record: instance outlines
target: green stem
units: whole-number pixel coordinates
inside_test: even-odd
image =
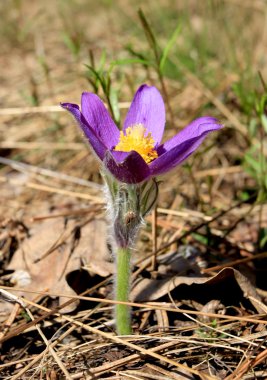
[[[130,285],[130,259],[131,253],[129,248],[118,248],[116,258],[117,262],[117,267],[116,290],[116,300],[119,301],[128,302],[129,293]],[[130,312],[130,308],[128,305],[120,304],[116,304],[115,310],[116,326],[118,335],[128,335],[132,333],[131,324]]]

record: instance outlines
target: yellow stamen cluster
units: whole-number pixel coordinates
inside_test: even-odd
[[[142,124],[136,124],[131,126],[126,129],[125,134],[121,130],[119,142],[114,149],[116,151],[121,151],[126,152],[135,151],[140,154],[147,164],[159,156],[154,148],[155,144],[150,132],[145,137],[146,129]]]

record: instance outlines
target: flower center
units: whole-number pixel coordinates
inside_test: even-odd
[[[155,142],[152,137],[150,132],[145,137],[146,128],[141,124],[136,124],[131,126],[126,129],[125,134],[121,131],[120,134],[119,142],[114,149],[116,151],[121,151],[126,152],[135,151],[140,154],[147,164],[159,156],[154,148]]]

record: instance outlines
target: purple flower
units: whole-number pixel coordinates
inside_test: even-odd
[[[118,129],[99,97],[95,94],[84,92],[81,98],[81,112],[78,105],[69,103],[62,103],[62,107],[68,110],[76,119],[86,138],[96,154],[117,180],[130,184],[140,183],[150,178],[167,172],[184,161],[190,155],[195,151],[209,133],[222,127],[214,117],[202,117],[195,120],[172,138],[160,145],[165,125],[165,109],[162,97],[157,89],[143,84],[136,93],[125,120],[122,132]]]

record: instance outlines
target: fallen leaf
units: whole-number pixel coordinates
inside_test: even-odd
[[[171,292],[174,299],[193,299],[203,304],[205,304],[212,300],[220,300],[223,304],[232,305],[239,304],[241,299],[243,298],[250,302],[259,313],[264,313],[264,309],[261,305],[261,299],[255,288],[246,277],[237,270],[232,268],[225,268],[213,277],[199,277],[177,276],[160,280],[154,279],[149,279],[145,278],[138,282],[133,288],[131,294],[131,300],[138,302],[151,301],[157,300]]]
[[[81,267],[88,267],[89,279],[95,275],[104,277],[110,275],[113,271],[113,264],[109,261],[110,257],[106,242],[106,222],[102,219],[98,219],[94,218],[83,225],[79,226],[75,220],[69,220],[66,226],[63,218],[43,220],[30,229],[30,237],[26,238],[15,253],[7,269],[14,271],[11,278],[15,286],[22,287],[25,291],[16,294],[31,300],[37,295],[26,292],[26,290],[42,291],[71,296],[78,294],[74,291],[81,291],[92,286],[89,281],[87,284],[76,284],[78,289],[74,289],[67,283],[71,273],[77,274],[81,273]],[[79,302],[78,299],[63,311],[68,312],[73,311]],[[60,297],[59,302],[61,304],[67,300],[66,297]],[[81,290],[78,286],[82,286]]]

